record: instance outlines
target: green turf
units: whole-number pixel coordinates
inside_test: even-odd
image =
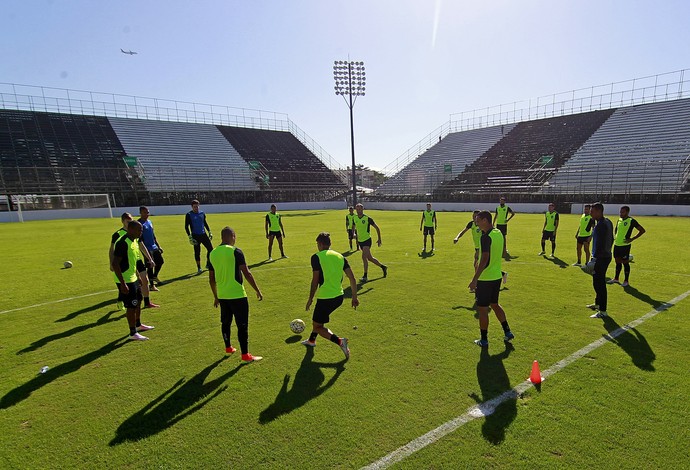
[[[469,220],[469,214],[441,212],[434,256],[421,256],[420,212],[368,212],[382,228],[383,245],[372,252],[390,268],[388,279],[374,265],[359,291],[361,306],[355,311],[344,304],[328,324],[336,334],[349,337],[353,357],[346,363],[338,347],[320,338],[316,350],[305,349],[287,327],[292,318],[311,319],[304,311],[311,277],[309,260],[318,231],[332,231],[336,251],[347,252],[343,211],[284,211],[287,259],[267,263],[262,213],[208,214],[210,225],[219,238],[221,226],[231,224],[265,297],[259,303],[250,288],[250,352],[266,357],[262,362],[241,366],[238,354],[226,358],[206,273],[198,277],[181,216],[152,217],[166,262],[159,278],[167,283],[151,298],[163,308],[143,311],[143,321],[157,326],[146,343],[126,343],[127,322],[114,305],[115,287],[107,266],[107,250],[117,219],[37,222],[0,225],[3,254],[0,342],[0,468],[308,468],[357,468],[368,464],[486,400],[526,380],[536,358],[544,370],[615,328],[639,317],[690,289],[690,270],[684,240],[690,225],[685,218],[638,217],[649,233],[634,243],[631,287],[609,286],[610,322],[592,319],[583,305],[594,300],[590,277],[574,267],[577,215],[562,215],[556,261],[537,256],[543,216],[519,214],[509,224],[508,247],[514,258],[503,266],[511,274],[500,299],[516,337],[513,350],[506,353],[499,324],[491,317],[488,355],[471,343],[478,337],[478,326],[467,287],[472,275],[472,246],[469,232],[454,246],[451,240]],[[402,468],[525,467],[529,466],[638,468],[687,466],[688,408],[686,397],[690,384],[687,369],[689,298],[591,353],[549,378],[542,386],[500,406],[493,416],[472,421],[396,465]],[[347,256],[357,277],[363,273],[359,252]],[[75,263],[73,269],[60,269],[68,258]],[[37,374],[43,365],[51,367],[45,375]]]

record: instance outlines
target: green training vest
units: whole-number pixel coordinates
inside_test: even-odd
[[[507,222],[508,206],[506,205],[502,207],[499,205],[496,209],[497,216],[496,220],[496,224],[499,225],[503,225],[507,224]]]
[[[578,236],[583,237],[588,237],[592,235],[593,227],[591,227],[587,230],[591,220],[591,215],[582,214],[580,221]]]
[[[368,216],[364,215],[360,218],[359,216],[355,216],[354,220],[357,233],[357,240],[360,242],[365,242],[371,238],[369,231],[369,220]]]
[[[617,226],[617,230],[614,242],[614,246],[627,246],[631,244],[624,241],[630,234],[631,230],[631,226],[634,219],[629,217],[625,219],[618,219]]]
[[[551,212],[546,211],[545,214],[546,224],[544,228],[545,231],[555,231],[556,229],[555,223],[557,214],[559,213],[555,212],[557,211]]]
[[[330,299],[338,297],[344,294],[342,286],[344,261],[344,257],[339,253],[332,250],[324,250],[317,253],[324,280],[323,284],[319,286],[317,294],[317,299]]]
[[[351,229],[354,227],[355,221],[354,223],[355,214],[349,214],[349,212],[346,216],[347,225],[347,229]]]
[[[125,233],[116,242],[116,246],[123,238],[127,243],[127,249],[128,269],[122,272],[122,276],[126,284],[127,283],[134,283],[137,279],[137,273],[136,266],[137,260],[141,258],[138,239],[130,240]],[[120,284],[120,281],[115,273],[113,273],[116,284]]]
[[[214,269],[217,288],[218,299],[237,299],[247,297],[245,289],[242,283],[239,283],[235,277],[236,271],[236,262],[235,253],[236,247],[222,244],[212,250],[209,258]]]
[[[473,241],[476,249],[480,248],[480,241],[482,233],[481,229],[477,226],[475,222],[472,222],[472,228],[471,226],[472,236]]]
[[[491,239],[491,244],[489,262],[478,278],[478,280],[485,281],[492,281],[502,278],[502,271],[501,267],[504,242],[504,238],[502,234],[498,229],[494,228],[487,234]]]
[[[423,210],[424,222],[424,226],[427,227],[433,227],[434,225],[433,218],[434,220],[435,211],[433,210],[429,211],[425,210],[424,212]]]
[[[277,232],[280,231],[280,216],[278,213],[274,214],[270,212],[267,214],[269,218],[269,231],[273,232]]]

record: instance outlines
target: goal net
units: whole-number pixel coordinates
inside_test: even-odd
[[[80,194],[66,195],[62,194],[60,195],[15,195],[11,196],[13,202],[16,208],[19,222],[24,222],[24,216],[33,211],[64,210],[101,209],[91,213],[92,217],[113,217],[109,194]]]

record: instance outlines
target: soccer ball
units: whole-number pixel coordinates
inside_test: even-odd
[[[64,268],[71,268],[73,267],[73,263],[70,261],[65,261],[63,264]]]
[[[595,261],[591,259],[583,266],[582,265],[582,270],[586,273],[591,275],[594,271],[595,263]]]
[[[297,334],[301,333],[305,330],[306,326],[303,320],[299,319],[294,319],[294,320],[290,322],[290,328],[293,333]]]
[[[628,257],[628,261],[632,261],[633,260],[633,256],[631,253]]]

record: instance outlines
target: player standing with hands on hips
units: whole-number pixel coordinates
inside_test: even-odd
[[[499,204],[496,208],[493,223],[500,232],[502,233],[504,240],[503,257],[509,258],[510,256],[507,250],[507,223],[514,217],[515,213],[510,207],[506,205],[506,197],[500,197]]]
[[[609,284],[619,283],[619,278],[622,267],[624,270],[624,282],[621,284],[624,288],[629,286],[629,282],[630,267],[629,263],[631,244],[632,242],[643,235],[646,231],[637,220],[629,216],[630,206],[621,206],[619,213],[620,217],[615,228],[615,237],[613,251],[613,255],[616,264],[615,271],[615,278],[608,281]],[[637,229],[637,234],[632,236],[633,229]]]
[[[312,316],[313,328],[309,338],[300,343],[311,348],[316,346],[315,341],[319,335],[338,345],[348,360],[350,355],[347,338],[340,338],[324,325],[330,321],[330,314],[342,305],[344,298],[344,292],[342,287],[343,273],[348,276],[352,297],[351,304],[354,309],[359,305],[356,280],[346,259],[339,253],[330,249],[331,243],[330,234],[322,231],[316,238],[318,253],[311,256],[311,263],[313,272],[309,296],[306,306],[307,312],[311,307],[314,297],[318,292],[316,305]]]
[[[272,254],[273,238],[277,238],[281,254],[281,258],[288,258],[284,253],[283,246],[283,238],[285,238],[285,234],[280,214],[276,212],[277,208],[275,204],[270,205],[270,212],[267,213],[265,219],[265,226],[266,238],[269,240],[268,245],[268,261],[273,261]]]
[[[213,237],[210,229],[207,223],[205,213],[199,210],[200,202],[194,199],[191,203],[192,210],[185,215],[185,230],[188,236],[190,244],[194,245],[194,256],[197,267],[197,274],[201,274],[202,271],[200,261],[201,244],[205,247],[207,252],[207,258],[206,267],[208,270],[209,264],[209,256],[213,248],[211,241]]]
[[[436,212],[431,209],[431,204],[427,202],[426,206],[426,210],[422,212],[422,215],[420,223],[420,230],[421,232],[423,227],[423,252],[426,252],[427,242],[427,235],[430,235],[431,239],[431,251],[434,252],[434,240],[435,230],[437,230],[437,219]]]
[[[476,292],[477,309],[479,314],[479,321],[481,338],[474,343],[483,348],[488,347],[488,340],[489,308],[493,310],[504,331],[504,341],[510,341],[514,338],[507,321],[505,312],[498,302],[502,276],[501,267],[504,241],[502,233],[491,224],[491,214],[487,211],[482,211],[477,215],[476,222],[483,234],[480,240],[481,248],[481,256],[473,278],[468,287]]]

